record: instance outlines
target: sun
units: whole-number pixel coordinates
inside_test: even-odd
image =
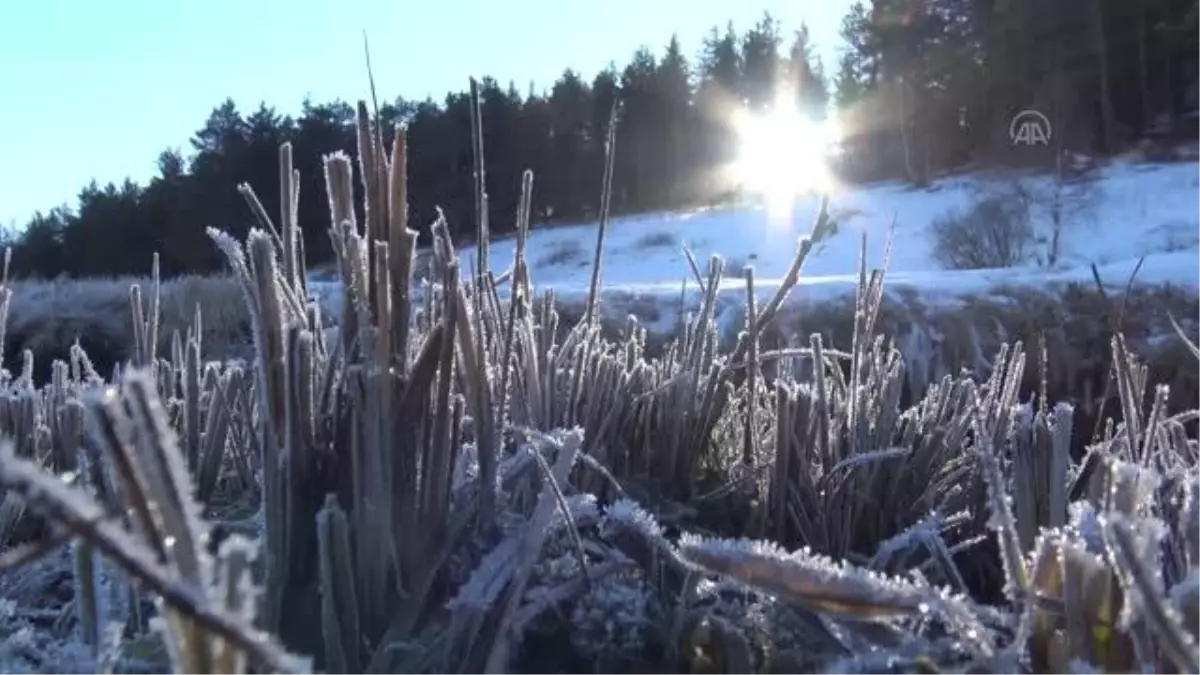
[[[830,153],[839,139],[836,122],[829,120],[819,122],[808,118],[781,100],[770,110],[756,115],[741,110],[734,116],[733,124],[739,138],[739,155],[732,168],[737,181],[763,198],[770,211],[788,211],[798,196],[812,192],[827,193],[835,186],[827,161]]]

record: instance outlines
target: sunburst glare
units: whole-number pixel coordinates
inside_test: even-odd
[[[789,213],[797,197],[810,193],[826,193],[834,189],[834,180],[827,161],[839,138],[838,126],[834,120],[817,121],[806,116],[795,107],[794,98],[781,93],[772,109],[756,114],[741,109],[734,114],[733,125],[739,136],[739,155],[733,167],[734,174],[744,187],[761,197],[770,214],[782,216]]]

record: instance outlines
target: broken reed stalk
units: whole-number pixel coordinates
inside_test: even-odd
[[[486,186],[486,168],[482,127],[482,104],[477,80],[472,76],[469,81],[470,89],[470,116],[473,164],[477,260],[475,274],[477,293],[481,298],[484,291],[484,282],[490,261],[489,252],[490,235],[488,224],[488,210]]]
[[[757,322],[757,305],[755,295],[754,270],[753,266],[746,266],[744,271],[746,283],[746,327],[748,350],[748,360],[746,384],[746,411],[743,427],[742,463],[748,468],[754,466],[757,452],[756,426],[757,380],[758,370],[759,326]]]
[[[601,274],[603,244],[610,215],[613,171],[616,147],[616,134],[620,108],[619,100],[614,100],[610,113],[605,141],[605,159],[603,181],[601,192],[599,220],[597,228],[597,236],[587,300],[583,320],[590,325],[596,320]]]

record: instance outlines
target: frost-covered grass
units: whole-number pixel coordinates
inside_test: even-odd
[[[0,608],[0,671],[151,665],[186,672],[317,670],[329,672],[870,672],[1195,671],[1200,584],[1200,488],[1194,390],[1183,399],[1138,358],[1115,318],[1095,333],[1096,369],[1111,386],[1099,432],[1080,428],[1078,395],[1057,402],[1062,353],[1048,329],[1044,348],[1000,335],[976,340],[971,371],[909,354],[938,355],[934,334],[892,331],[905,326],[887,314],[883,274],[863,256],[840,328],[813,334],[790,300],[832,223],[822,210],[774,284],[704,257],[694,268],[700,300],[677,336],[651,355],[644,326],[606,337],[598,320],[610,298],[588,285],[577,322],[546,303],[524,217],[498,283],[466,274],[445,223],[436,223],[429,279],[413,280],[414,238],[403,212],[403,130],[386,150],[361,104],[359,163],[369,220],[355,223],[353,164],[341,153],[325,161],[341,302],[324,304],[297,256],[295,220],[286,214],[242,243],[213,230],[251,326],[255,353],[247,363],[207,361],[203,318],[165,348],[157,286],[142,287],[131,302],[129,365],[107,383],[75,348],[40,389],[27,374],[0,376],[0,428],[9,440],[0,451],[0,596],[12,599]],[[57,591],[64,618],[45,627],[33,605]],[[293,190],[290,146],[280,153],[284,195]],[[644,251],[668,250],[664,236],[643,239]],[[741,293],[740,313],[723,302],[724,293]],[[1188,305],[1167,294],[1136,296]],[[1195,368],[1196,348],[1179,341]]]
[[[218,359],[248,356],[249,318],[234,280],[228,276],[186,276],[168,280],[157,286],[152,274],[145,277],[71,280],[15,280],[9,286],[11,293],[3,345],[6,366],[19,372],[24,350],[32,351],[45,368],[54,359],[67,359],[72,343],[80,342],[105,376],[110,375],[112,366],[131,357],[129,349],[134,342],[133,316],[130,309],[131,287],[139,286],[143,294],[157,288],[161,326],[167,327],[158,336],[160,349],[169,352],[174,331],[185,332],[192,324],[198,309],[203,317],[202,336],[208,357]],[[37,379],[44,382],[49,372],[39,372]],[[152,261],[146,261],[149,272]]]

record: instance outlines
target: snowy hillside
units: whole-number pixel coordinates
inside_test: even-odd
[[[807,260],[797,295],[808,301],[854,290],[862,234],[867,233],[868,267],[882,266],[889,225],[895,222],[888,288],[911,287],[926,299],[985,291],[995,284],[1051,285],[1072,280],[1092,283],[1091,264],[1096,264],[1105,283],[1123,288],[1139,257],[1147,256],[1137,278],[1140,283],[1172,283],[1192,288],[1200,287],[1200,167],[1197,163],[1153,164],[1118,161],[1098,170],[1085,206],[1074,205],[1066,211],[1059,264],[1050,269],[1035,258],[1044,257],[1045,242],[1037,245],[1029,262],[1011,269],[950,271],[935,262],[929,226],[934,219],[952,209],[968,205],[982,190],[1010,184],[1012,179],[969,175],[940,180],[928,189],[914,189],[896,182],[850,187],[831,195],[830,209],[838,222],[837,233],[820,240]],[[688,246],[704,270],[711,255],[723,256],[729,276],[723,287],[732,292],[745,292],[740,269],[752,263],[761,292],[769,294],[791,264],[799,236],[809,234],[820,203],[811,196],[798,203],[790,217],[773,217],[760,207],[732,207],[617,219],[610,224],[604,249],[603,284],[605,293],[677,302],[685,275],[692,290],[696,288],[681,248]],[[533,229],[526,252],[536,286],[553,289],[561,299],[586,296],[596,235],[594,224]],[[492,270],[506,270],[512,265],[514,240],[492,241],[490,257]],[[1032,210],[1033,223],[1040,237],[1048,239],[1051,221],[1045,205],[1039,202]],[[1048,176],[1026,175],[1019,180],[1037,191],[1051,187]],[[475,247],[459,250],[465,265],[474,265]]]

